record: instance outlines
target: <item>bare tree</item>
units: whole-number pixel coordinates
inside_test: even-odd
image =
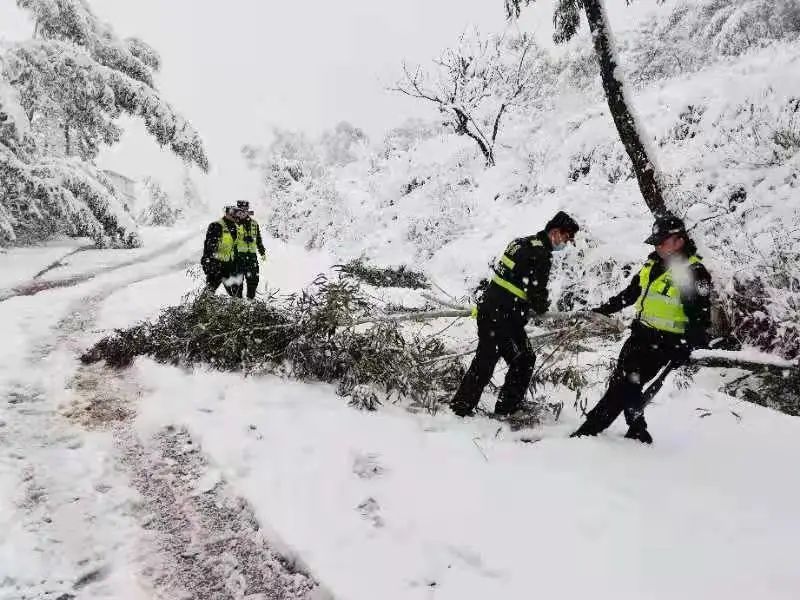
[[[654,215],[659,215],[667,212],[661,184],[655,164],[644,141],[645,136],[643,128],[638,122],[628,103],[624,83],[621,78],[612,34],[603,0],[557,0],[553,18],[555,27],[554,42],[563,43],[573,38],[580,28],[580,13],[582,7],[587,18],[592,35],[595,52],[599,64],[603,87],[613,119],[621,140],[632,163],[644,201]],[[505,0],[507,13],[510,19],[519,16],[522,6],[532,3],[536,0]]]
[[[404,76],[391,90],[435,104],[457,133],[473,139],[485,157],[487,166],[495,165],[495,146],[503,117],[516,108],[527,103],[537,88],[538,74],[535,63],[541,56],[531,37],[525,35],[511,39],[495,36],[483,39],[476,30],[462,34],[456,47],[445,50],[434,62],[435,67],[431,73],[418,66],[412,70],[403,64]]]

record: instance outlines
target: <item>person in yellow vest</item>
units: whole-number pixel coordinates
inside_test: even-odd
[[[450,404],[452,412],[461,417],[472,415],[480,400],[483,391],[489,382],[501,357],[509,365],[494,411],[495,416],[509,416],[518,410],[528,389],[533,372],[536,357],[530,345],[525,328],[530,315],[546,313],[549,305],[548,287],[553,253],[564,249],[574,238],[580,228],[577,222],[565,212],[559,211],[538,234],[512,240],[493,267],[492,278],[478,303],[477,312],[478,346],[473,360]]]
[[[644,418],[643,386],[665,368],[674,368],[687,362],[693,349],[706,346],[708,341],[707,331],[710,325],[712,280],[697,253],[696,244],[689,238],[683,221],[673,215],[656,219],[652,232],[645,242],[655,246],[655,250],[625,290],[593,310],[599,314],[609,315],[635,303],[636,315],[631,327],[631,334],[622,349],[605,395],[587,415],[586,421],[571,436],[596,435],[606,429],[623,412],[628,426],[627,437],[649,444],[653,441]]]
[[[236,248],[235,269],[237,276],[243,278],[247,288],[246,294],[249,299],[255,298],[259,282],[259,256],[262,262],[266,262],[266,253],[261,234],[259,224],[252,217],[253,212],[250,210],[249,201],[237,201],[237,231]],[[242,297],[242,286],[240,286],[238,296]]]
[[[236,254],[237,224],[234,207],[228,205],[222,218],[209,224],[205,239],[201,265],[206,276],[206,290],[213,294],[222,283],[227,293],[232,296],[240,295],[241,279],[237,280],[234,266]]]

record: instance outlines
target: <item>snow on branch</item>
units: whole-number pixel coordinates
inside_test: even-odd
[[[413,69],[403,64],[403,78],[390,90],[421,100],[435,104],[456,133],[473,138],[490,166],[495,163],[495,146],[503,117],[514,109],[529,104],[542,86],[543,75],[541,68],[544,56],[531,37],[524,35],[507,39],[501,36],[482,37],[475,29],[462,34],[456,47],[447,49],[433,62],[434,68],[428,71],[419,66]]]
[[[92,238],[99,246],[136,246],[139,242],[135,225],[111,190],[109,182],[104,183],[102,175],[91,167],[76,160],[69,161],[61,159],[28,165],[17,157],[6,147],[0,144],[0,243],[27,242],[46,239],[55,235],[83,236]]]
[[[125,73],[130,77],[150,86],[154,84],[151,68],[158,69],[152,65],[158,63],[158,57],[149,46],[137,40],[137,44],[133,45],[118,38],[110,26],[98,20],[85,0],[17,0],[18,6],[31,12],[36,24],[36,34],[39,38],[73,43],[87,50],[94,60],[105,66]]]
[[[134,37],[125,39],[129,52],[146,65],[155,71],[159,71],[161,67],[161,58],[158,52],[151,46],[139,38]]]
[[[84,134],[81,141],[86,149],[84,158],[91,158],[100,142],[109,144],[118,141],[120,130],[111,122],[123,113],[142,118],[148,131],[160,145],[168,145],[175,154],[207,171],[208,160],[198,133],[185,118],[180,115],[151,87],[130,77],[124,73],[102,65],[73,45],[56,41],[31,41],[13,46],[9,51],[13,82],[22,89],[23,105],[27,112],[59,113],[65,117],[66,126]],[[66,153],[71,154],[69,146]]]

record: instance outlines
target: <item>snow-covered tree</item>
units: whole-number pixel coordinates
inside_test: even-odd
[[[468,136],[475,141],[489,166],[495,164],[495,146],[503,117],[513,110],[530,102],[537,91],[544,86],[543,55],[530,36],[525,35],[509,38],[498,36],[482,37],[475,29],[462,34],[456,47],[447,49],[434,63],[435,67],[431,72],[418,67],[412,70],[404,64],[404,76],[392,90],[434,104],[445,117],[456,133]]]
[[[160,145],[166,145],[181,158],[207,171],[208,161],[199,135],[190,124],[162,99],[155,89],[119,71],[98,63],[82,48],[71,43],[52,40],[32,40],[11,46],[6,53],[8,79],[20,92],[21,103],[33,125],[38,139],[55,151],[59,151],[49,134],[53,131],[63,131],[63,142],[59,152],[65,156],[78,156],[87,161],[96,157],[101,145],[110,145],[119,141],[122,132],[115,121],[123,114],[142,118],[148,131]]]
[[[149,134],[186,161],[207,170],[208,162],[200,137],[191,124],[166,103],[154,87],[154,74],[160,67],[160,59],[155,50],[139,39],[122,40],[93,14],[86,0],[18,0],[19,7],[32,13],[35,23],[34,39],[0,46],[0,101],[14,113],[13,125],[5,124],[0,142],[0,218],[3,243],[28,242],[58,234],[91,236],[101,244],[136,244],[136,227],[110,181],[91,164],[103,146],[118,142],[122,132],[117,121],[123,114],[142,119]]]
[[[132,246],[138,243],[135,224],[115,196],[113,185],[101,172],[88,163],[75,159],[52,158],[39,153],[30,132],[30,124],[18,99],[17,93],[0,74],[0,245],[29,242],[59,235],[87,236],[96,240],[98,244]]]
[[[632,49],[630,78],[633,83],[640,84],[663,79],[678,74],[696,71],[723,57],[733,57],[775,41],[795,39],[800,32],[800,3],[795,0],[694,0],[690,2],[684,0],[675,4],[666,19],[654,15],[642,24],[631,43]]]
[[[356,160],[358,148],[364,146],[368,141],[366,134],[360,129],[345,121],[342,121],[336,125],[333,130],[324,132],[321,138],[321,143],[324,155],[323,158],[326,164],[340,166],[347,164]]]
[[[158,181],[150,177],[146,177],[142,182],[143,190],[146,200],[146,205],[139,215],[138,222],[143,225],[154,226],[173,226],[183,214],[182,208],[176,205]]]
[[[555,43],[563,43],[572,39],[580,28],[581,8],[585,14],[592,36],[596,56],[599,64],[602,83],[611,114],[623,145],[632,162],[642,196],[652,213],[661,214],[667,212],[662,186],[653,151],[648,148],[642,126],[629,105],[617,58],[613,36],[603,0],[556,0],[553,19],[555,28],[554,39]],[[536,0],[504,0],[509,18],[519,16],[523,5],[529,5]]]
[[[185,170],[182,181],[183,193],[183,206],[187,214],[200,214],[208,211],[208,204],[199,189],[189,170]]]
[[[303,133],[274,127],[272,134],[273,138],[269,146],[247,145],[242,150],[243,156],[250,167],[261,172],[268,196],[287,191],[297,183],[310,180],[322,175],[324,171],[323,160],[318,151],[320,146]]]

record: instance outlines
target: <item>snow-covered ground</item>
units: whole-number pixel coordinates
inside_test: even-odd
[[[413,414],[390,405],[371,415],[353,410],[326,385],[171,368],[143,359],[122,373],[78,365],[77,354],[109,328],[128,325],[176,301],[197,283],[186,276],[186,264],[197,256],[198,236],[167,253],[156,251],[172,242],[161,239],[145,250],[146,259],[73,285],[0,302],[6,342],[0,350],[0,532],[0,598],[182,598],[239,598],[277,588],[289,598],[394,599],[439,598],[657,598],[795,598],[800,582],[795,556],[800,532],[800,481],[791,475],[800,445],[800,421],[717,393],[723,372],[708,369],[685,391],[669,383],[648,415],[657,444],[649,448],[621,438],[619,426],[596,440],[566,440],[578,417],[568,408],[558,424],[514,433],[492,419]],[[266,280],[285,291],[297,290],[331,265],[331,258],[272,241]],[[114,254],[101,252],[85,264],[108,266]]]
[[[369,414],[350,408],[329,385],[168,367],[141,358],[127,371],[81,365],[78,356],[103,334],[155,315],[196,288],[204,222],[142,231],[144,247],[134,250],[84,250],[81,242],[0,252],[0,317],[4,342],[0,348],[0,600],[303,599],[371,600],[581,598],[624,600],[793,599],[800,597],[800,479],[795,474],[800,445],[800,420],[732,398],[718,390],[739,371],[703,368],[688,388],[671,377],[648,411],[653,447],[622,439],[622,423],[595,439],[567,439],[580,420],[565,389],[552,392],[566,407],[558,422],[515,432],[496,420],[413,413],[389,404]],[[576,247],[559,255],[551,287],[554,300],[569,288],[591,304],[609,297],[644,258],[651,215],[642,203],[592,70],[587,36],[552,52],[575,63],[561,72],[557,93],[536,110],[522,111],[504,122],[496,167],[486,170],[470,139],[408,128],[409,146],[364,154],[310,182],[297,182],[289,195],[266,194],[271,213],[261,224],[289,232],[298,246],[267,239],[269,254],[261,288],[298,291],[341,259],[364,256],[380,264],[412,264],[457,297],[468,293],[509,238],[537,231],[558,208],[572,212],[584,226]],[[624,69],[638,84],[631,94],[671,189],[671,205],[688,219],[720,292],[730,293],[736,275],[768,277],[771,317],[795,331],[797,292],[792,276],[800,218],[797,87],[800,50],[796,34],[746,44],[738,55],[722,47],[765,26],[771,14],[761,2],[738,0],[757,12],[741,12],[713,37],[695,8],[685,17],[702,28],[667,52],[645,53],[682,28],[648,37],[644,17],[655,13],[665,27],[678,3],[608,3],[620,42]],[[524,17],[544,44],[554,2],[539,1]],[[464,320],[447,335],[474,338],[473,322]],[[649,55],[662,71],[650,80],[640,76]],[[594,352],[595,358],[613,359],[618,345]],[[603,392],[601,381],[587,391],[590,404]],[[718,11],[726,8],[713,0],[694,3]],[[407,292],[388,292],[410,306]]]
[[[44,245],[28,247],[9,248],[0,250],[0,273],[2,273],[2,283],[3,287],[0,291],[0,296],[18,285],[30,280],[40,273],[86,246],[91,246],[91,240],[65,240]]]
[[[619,428],[603,438],[579,441],[564,439],[576,422],[573,416],[540,431],[542,441],[527,444],[486,418],[463,422],[450,415],[412,417],[400,409],[387,408],[374,415],[353,411],[326,386],[202,373],[189,374],[141,361],[135,375],[157,388],[146,391],[139,420],[141,432],[155,431],[167,424],[183,424],[194,434],[223,477],[253,502],[257,515],[297,552],[337,597],[352,599],[479,598],[653,598],[795,598],[800,585],[794,550],[800,533],[800,483],[791,475],[800,435],[799,420],[741,403],[712,391],[715,381],[702,381],[688,393],[669,388],[649,414],[658,443],[652,448],[622,439]]]

